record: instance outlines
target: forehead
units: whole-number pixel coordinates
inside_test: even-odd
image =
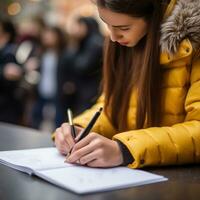
[[[112,11],[108,9],[98,7],[98,10],[99,16],[106,24],[114,26],[124,25],[131,24],[136,21],[137,21],[138,18],[132,17],[128,15],[120,13],[117,13]]]

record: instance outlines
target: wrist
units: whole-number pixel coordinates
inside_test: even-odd
[[[125,166],[133,162],[134,160],[134,159],[127,147],[121,142],[122,141],[117,140],[116,141],[120,149],[122,156],[122,160],[123,160],[121,165]]]
[[[119,142],[113,141],[115,142],[116,150],[116,156],[117,154],[116,158],[117,160],[116,161],[118,165],[122,165],[123,163],[123,155],[120,147],[118,143]]]

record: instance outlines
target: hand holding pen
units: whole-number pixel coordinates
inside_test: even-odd
[[[74,137],[76,143],[77,143],[85,137],[90,133],[90,131],[94,125],[101,113],[103,109],[104,108],[100,108],[98,112],[97,111],[91,120],[88,124],[86,128],[77,136],[77,138]],[[72,116],[71,112],[68,112],[68,117],[70,120],[68,121],[70,121],[71,131],[72,136],[76,136],[76,135],[74,127],[71,117]],[[68,154],[67,156],[68,158],[71,153],[72,149],[71,149]]]
[[[68,123],[64,123],[60,126],[62,127],[57,128],[55,132],[55,145],[61,154],[66,155],[68,154],[75,144],[75,137],[80,134],[83,130],[83,128],[76,126],[73,125],[73,120],[72,113],[69,108],[68,112],[67,110],[68,118]]]
[[[91,120],[88,125],[85,129],[75,126],[76,138],[73,140],[71,127],[68,123],[64,123],[61,127],[57,129],[55,136],[55,143],[60,152],[64,151],[65,156],[72,148],[71,154],[65,158],[68,163],[77,163],[81,165],[86,165],[90,167],[109,167],[118,166],[123,163],[123,156],[120,148],[117,141],[108,138],[98,133],[91,131],[92,128],[95,122],[98,118],[102,110],[101,108],[94,116]]]

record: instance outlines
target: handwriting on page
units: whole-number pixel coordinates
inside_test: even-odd
[[[133,170],[126,167],[120,167],[104,169],[100,168],[91,168],[84,166],[75,165],[64,163],[65,157],[61,155],[56,148],[42,148],[38,149],[34,149],[11,151],[0,151],[0,163],[23,172],[30,174],[34,174],[54,184],[62,187],[76,192],[80,194],[84,194],[89,192],[104,191],[113,189],[124,188],[137,185],[141,185],[150,183],[163,181],[168,180],[162,176],[158,176],[158,175],[139,170]]]
[[[10,162],[13,164],[21,166],[25,166],[33,169],[34,170],[42,170],[55,168],[71,166],[70,164],[64,163],[65,157],[61,155],[60,154],[56,149],[57,148],[42,148],[40,149],[22,150],[18,150],[14,152],[16,153],[10,151],[4,152],[4,154],[2,155],[1,153],[1,158],[3,156],[5,161]]]

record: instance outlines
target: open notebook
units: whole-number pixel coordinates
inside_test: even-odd
[[[38,149],[19,150],[11,151],[0,151],[0,163],[10,167],[32,175],[33,174],[45,180],[63,188],[68,189],[74,192],[81,194],[104,191],[107,191],[117,189],[124,188],[158,182],[168,180],[162,176],[157,175],[140,170],[136,170],[130,169],[126,167],[119,167],[103,169],[99,168],[92,168],[64,163],[65,157],[59,154],[56,148],[40,148]]]

